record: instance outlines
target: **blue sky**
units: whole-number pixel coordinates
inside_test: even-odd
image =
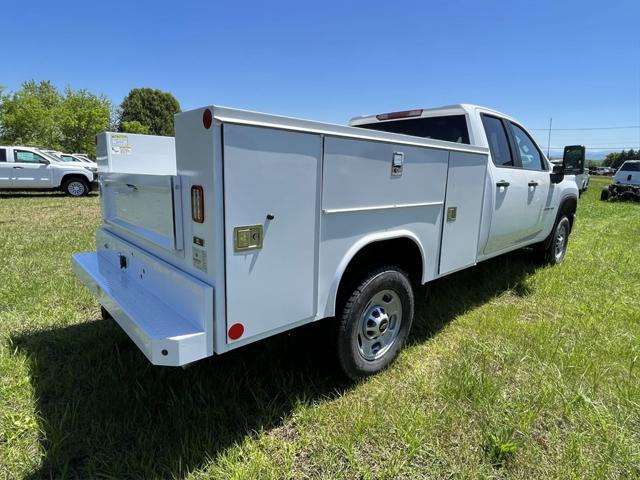
[[[353,1],[173,2],[84,2],[8,2],[2,8],[4,40],[0,47],[2,66],[0,84],[11,92],[27,79],[49,79],[61,88],[67,85],[102,93],[118,104],[132,87],[153,87],[173,92],[185,110],[212,103],[345,124],[354,115],[464,102],[481,104],[512,114],[530,128],[545,128],[552,116],[554,127],[563,128],[640,125],[640,0],[598,2],[586,1]],[[592,147],[640,146],[640,128],[633,129],[582,131],[553,131],[551,144],[585,143]],[[533,131],[537,139],[546,146],[546,131]]]

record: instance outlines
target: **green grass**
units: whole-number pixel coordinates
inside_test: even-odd
[[[152,366],[114,323],[100,321],[98,305],[71,274],[70,254],[93,249],[95,228],[99,225],[99,198],[73,199],[54,194],[0,195],[0,478],[374,478],[640,478],[640,204],[598,202],[602,179],[592,178],[590,191],[579,201],[578,217],[564,264],[544,269],[521,250],[419,288],[415,321],[410,343],[390,370],[357,385],[338,379],[332,362],[323,357],[328,339],[313,325],[197,364],[186,370]]]

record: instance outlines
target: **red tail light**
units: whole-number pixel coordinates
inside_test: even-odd
[[[403,118],[414,117],[418,117],[422,115],[424,109],[416,109],[412,110],[387,113],[376,115],[377,120],[389,120]]]
[[[191,203],[192,217],[193,221],[199,223],[203,223],[205,219],[204,204],[204,194],[203,187],[199,185],[195,185],[191,187]]]

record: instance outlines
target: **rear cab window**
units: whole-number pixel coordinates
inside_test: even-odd
[[[465,115],[446,115],[448,116],[429,117],[425,117],[384,121],[360,125],[355,125],[355,127],[413,136],[466,144],[470,143],[466,117]]]
[[[0,148],[0,162],[7,162],[6,153],[6,149],[4,148]]]

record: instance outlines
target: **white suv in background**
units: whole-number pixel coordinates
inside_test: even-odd
[[[76,197],[85,195],[91,191],[92,187],[96,186],[96,174],[78,162],[65,162],[36,148],[19,146],[0,146],[0,189],[27,190],[61,190],[67,194]]]

